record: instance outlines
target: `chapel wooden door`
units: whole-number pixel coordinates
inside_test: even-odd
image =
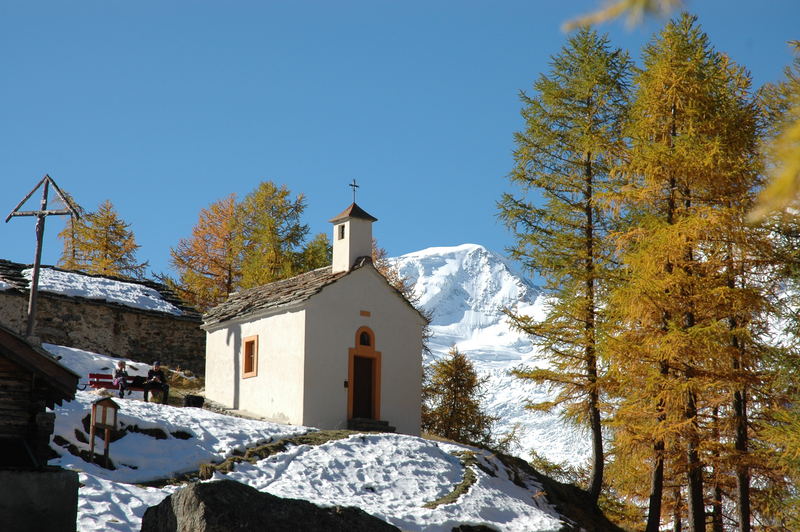
[[[381,413],[381,353],[375,350],[375,335],[370,328],[363,326],[357,330],[355,337],[355,347],[349,349],[348,376],[348,419],[358,418],[379,420]]]
[[[354,360],[353,418],[357,418],[374,419],[372,410],[373,400],[373,360],[367,357],[355,356]]]

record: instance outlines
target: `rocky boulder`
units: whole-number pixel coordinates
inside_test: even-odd
[[[269,530],[273,532],[319,531],[344,532],[379,532],[399,531],[399,529],[357,508],[351,507],[320,507],[303,500],[281,498],[231,480],[223,480],[207,483],[195,483],[169,496],[156,506],[147,509],[142,520],[141,532],[240,532],[256,530]]]

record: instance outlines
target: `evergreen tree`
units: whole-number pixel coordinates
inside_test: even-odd
[[[78,229],[82,221],[70,215],[63,230],[57,236],[62,239],[63,244],[63,248],[61,256],[58,262],[59,266],[66,269],[79,269],[84,262],[77,245],[78,239]],[[68,201],[73,205],[81,217],[85,216],[85,211],[77,204],[69,193],[64,192]]]
[[[298,257],[299,263],[296,268],[299,271],[310,271],[321,267],[330,265],[332,260],[332,247],[327,234],[323,233],[319,233],[311,240],[307,244]]]
[[[178,280],[170,283],[187,302],[204,311],[224,301],[239,285],[242,275],[241,269],[242,257],[241,241],[237,231],[235,195],[231,194],[200,211],[199,218],[190,238],[180,240],[175,248],[171,249],[171,263],[179,275]]]
[[[629,180],[621,196],[636,217],[638,225],[618,236],[626,278],[615,290],[609,304],[621,329],[610,352],[621,397],[616,417],[615,443],[617,454],[647,458],[644,446],[649,441],[652,470],[647,531],[659,530],[665,479],[686,489],[689,530],[705,531],[706,470],[713,469],[711,502],[721,511],[722,476],[735,467],[740,530],[749,530],[749,488],[746,395],[757,382],[756,369],[765,347],[761,341],[768,314],[771,277],[763,265],[770,243],[763,230],[745,227],[745,216],[761,183],[758,153],[758,116],[749,94],[749,79],[743,70],[712,48],[693,16],[685,15],[669,24],[644,50],[644,67],[637,77],[629,131],[631,145],[624,171]]]
[[[459,442],[477,445],[489,445],[492,439],[492,428],[495,418],[485,413],[480,403],[485,393],[482,388],[487,379],[479,378],[469,358],[453,346],[448,356],[433,363],[426,371],[426,377],[423,388],[424,405],[422,423],[423,430]]]
[[[521,369],[514,372],[517,377],[555,385],[560,390],[554,402],[529,405],[546,410],[565,405],[567,416],[590,427],[593,450],[589,493],[596,502],[602,488],[604,457],[601,423],[601,372],[598,360],[603,351],[605,325],[600,311],[610,275],[612,249],[604,242],[610,229],[608,216],[598,198],[613,186],[610,171],[622,146],[622,125],[626,110],[630,64],[626,52],[611,48],[607,39],[588,29],[583,29],[576,33],[552,60],[551,72],[540,77],[534,85],[535,96],[522,95],[526,131],[516,134],[515,167],[510,176],[511,182],[522,187],[523,196],[505,194],[500,203],[500,217],[515,235],[516,245],[510,250],[513,257],[544,278],[549,295],[546,317],[540,322],[512,311],[507,312],[514,326],[530,335],[550,362],[550,369]],[[527,196],[541,194],[543,206],[535,206]]]
[[[143,278],[148,262],[139,263],[136,258],[136,251],[140,246],[136,245],[135,237],[128,224],[119,217],[110,201],[108,200],[101,204],[96,212],[87,214],[80,220],[71,220],[59,236],[64,239],[64,252],[59,264],[66,268],[78,269],[87,273],[136,278]]]
[[[800,218],[795,211],[789,210],[783,213],[769,215],[763,222],[770,227],[772,240],[778,253],[777,262],[783,266],[778,272],[784,281],[781,292],[783,307],[784,341],[781,349],[776,350],[768,365],[776,374],[768,390],[763,393],[763,404],[769,405],[765,412],[760,412],[761,420],[757,427],[770,449],[774,449],[773,464],[781,470],[781,475],[769,478],[763,497],[774,528],[789,530],[800,529],[800,495],[796,488],[800,480],[800,391],[796,384],[797,372],[800,362],[797,340],[800,336],[800,315],[796,312],[800,305]],[[778,83],[765,85],[760,92],[760,100],[766,116],[765,127],[768,139],[780,138],[790,127],[793,120],[800,122],[800,42],[794,41],[797,54],[791,66],[785,69],[785,79]],[[765,151],[769,166],[778,167],[780,155],[768,147]],[[789,191],[783,190],[773,200],[782,201],[793,197]],[[765,216],[774,209],[769,208],[762,211]]]
[[[257,188],[246,196],[238,207],[237,229],[241,238],[243,254],[241,286],[247,288],[262,285],[292,276],[298,273],[296,255],[301,252],[302,247],[309,230],[307,225],[301,223],[301,217],[305,207],[305,201],[302,193],[292,199],[290,190],[284,185],[279,186],[270,181],[260,182]]]
[[[331,264],[331,246],[327,235],[319,234],[306,244],[307,225],[301,223],[301,216],[305,206],[303,195],[298,195],[294,200],[285,185],[279,186],[272,182],[262,182],[239,203],[234,194],[220,200],[200,212],[199,218],[190,238],[180,240],[175,248],[171,249],[172,265],[178,273],[177,281],[165,276],[160,277],[187,300],[201,310],[206,310],[224,301],[230,292],[268,283]]]

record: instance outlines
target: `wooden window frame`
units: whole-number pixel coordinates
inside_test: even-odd
[[[242,379],[252,378],[258,376],[258,356],[259,346],[258,335],[243,338],[241,357],[241,375]],[[252,371],[247,371],[247,347],[249,344],[253,344],[253,364]]]
[[[345,237],[345,225],[344,223],[337,225],[337,240],[343,240]]]

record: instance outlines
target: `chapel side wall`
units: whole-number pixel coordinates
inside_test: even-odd
[[[206,338],[205,385],[204,395],[207,399],[217,402],[228,408],[239,408],[236,399],[237,392],[234,376],[237,369],[237,355],[241,340],[241,337],[236,328],[225,328],[209,331]]]
[[[77,348],[121,358],[127,358],[148,364],[157,359],[171,368],[181,367],[202,375],[205,365],[205,332],[199,328],[202,321],[198,318],[173,316],[162,313],[146,311],[111,303],[61,296],[39,292],[35,333],[43,342]],[[0,292],[0,323],[20,334],[25,334],[28,296],[24,293],[7,290]]]
[[[282,312],[250,322],[244,322],[239,326],[242,339],[252,336],[258,335],[258,373],[255,377],[241,378],[241,369],[238,373],[239,391],[240,395],[239,408],[259,415],[279,423],[298,425],[303,424],[303,409],[304,399],[303,392],[304,370],[304,331],[306,320],[306,310],[295,310]],[[238,351],[239,365],[241,364],[241,347]]]
[[[348,378],[348,349],[355,347],[355,334],[360,326],[368,326],[375,333],[375,349],[381,353],[381,418],[397,428],[398,432],[415,435],[420,434],[422,359],[422,318],[390,288],[377,272],[368,267],[364,267],[329,285],[309,301],[308,312],[305,411],[304,424],[324,428],[346,428],[348,389],[342,385]],[[362,310],[370,313],[369,317],[360,315]]]

